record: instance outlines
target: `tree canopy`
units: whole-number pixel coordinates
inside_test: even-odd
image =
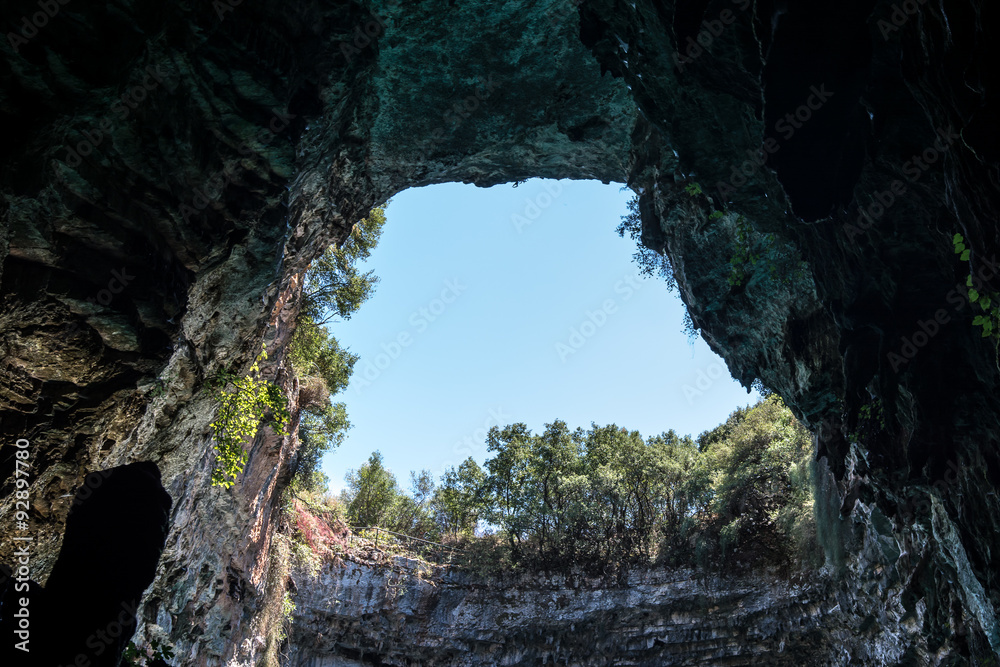
[[[371,271],[360,273],[355,264],[367,259],[379,240],[385,223],[385,205],[372,209],[364,219],[356,223],[347,239],[338,246],[332,246],[310,265],[303,282],[301,315],[321,326],[337,318],[348,319],[373,293],[379,278]]]
[[[516,566],[556,568],[577,565],[601,569],[639,562],[737,567],[813,563],[820,557],[815,537],[810,480],[813,452],[808,432],[777,397],[769,397],[752,407],[735,410],[724,423],[694,439],[669,431],[649,437],[613,424],[573,430],[557,419],[535,434],[523,422],[490,429],[486,443],[491,456],[480,466],[471,458],[445,472],[436,485],[427,471],[412,475],[414,494],[403,493],[377,451],[361,469],[349,473],[342,500],[354,525],[377,525],[424,539],[490,542],[495,562]]]
[[[344,402],[333,403],[329,400],[347,387],[358,357],[342,347],[326,326],[338,319],[348,319],[374,292],[378,279],[373,272],[360,273],[355,264],[367,258],[379,240],[385,221],[384,206],[373,208],[369,214],[355,225],[347,239],[338,246],[330,246],[304,273],[300,308],[288,355],[293,370],[304,390],[300,391],[299,445],[292,485],[295,490],[325,491],[330,481],[320,470],[322,456],[342,443],[351,425]]]

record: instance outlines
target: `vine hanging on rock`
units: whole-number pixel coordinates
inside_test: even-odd
[[[219,409],[215,419],[211,424],[216,442],[216,460],[212,475],[212,485],[230,488],[242,472],[248,457],[244,444],[255,436],[261,423],[265,421],[282,435],[289,418],[287,399],[279,386],[259,377],[259,364],[268,357],[263,348],[247,375],[241,377],[224,368],[218,374],[211,383],[214,398],[219,401]]]

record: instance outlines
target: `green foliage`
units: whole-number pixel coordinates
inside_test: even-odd
[[[156,398],[165,395],[167,385],[171,379],[170,377],[162,378],[164,377],[157,377],[152,388],[149,392],[149,396],[152,398]]]
[[[967,279],[968,295],[970,302],[976,305],[983,313],[975,316],[972,325],[982,327],[982,338],[992,338],[998,345],[998,357],[1000,357],[1000,295],[995,292],[980,292],[973,288],[973,280],[971,274]],[[959,254],[961,261],[970,261],[971,250],[966,247],[964,237],[957,232],[953,237],[954,253]]]
[[[148,664],[153,661],[165,661],[174,657],[173,647],[168,644],[160,641],[154,638],[150,640],[149,646],[142,650],[137,647],[133,641],[130,641],[122,654],[121,661],[121,665],[129,667],[141,667]]]
[[[856,442],[861,442],[864,435],[877,433],[885,430],[886,428],[884,413],[880,399],[876,397],[872,401],[861,406],[858,411],[858,420],[857,429],[849,435],[851,439]]]
[[[278,642],[284,641],[287,637],[287,631],[291,626],[293,622],[293,618],[296,607],[293,600],[290,592],[286,590],[283,595],[282,600],[282,616],[280,629],[278,633]]]
[[[302,411],[298,430],[299,444],[291,486],[296,492],[311,491],[322,493],[329,487],[329,478],[320,470],[323,454],[342,445],[351,424],[347,417],[346,406],[342,401],[334,404],[327,402],[319,406]]]
[[[691,182],[685,186],[684,190],[692,197],[702,195],[703,191],[700,185],[696,182]]]
[[[341,346],[324,325],[337,318],[347,319],[372,295],[378,279],[373,272],[360,273],[355,266],[357,262],[367,259],[379,240],[385,221],[384,206],[373,208],[367,217],[356,224],[347,239],[338,246],[332,246],[310,265],[303,278],[302,303],[289,349],[289,360],[301,384],[310,386],[318,394],[307,398],[300,392],[299,447],[292,484],[293,490],[300,493],[307,491],[324,492],[330,480],[319,470],[323,455],[341,445],[351,425],[343,402],[331,403],[329,397],[338,394],[347,387],[358,357]]]
[[[344,495],[347,502],[347,514],[350,524],[354,526],[378,526],[387,527],[394,515],[400,494],[396,478],[383,465],[381,452],[374,451],[368,461],[355,471],[351,470],[346,474],[347,488]]]
[[[736,249],[730,260],[730,273],[728,280],[730,286],[740,286],[747,277],[749,267],[754,267],[761,258],[760,250],[755,250],[753,242],[753,230],[748,220],[742,215],[738,215],[735,222],[736,236]]]
[[[956,254],[960,254],[960,259],[963,261],[970,261],[971,250],[966,247],[964,242],[964,238],[962,234],[956,233],[953,238],[954,251]]]
[[[360,273],[354,264],[368,258],[379,240],[385,221],[385,208],[387,204],[371,210],[368,216],[356,224],[347,239],[338,247],[332,246],[319,258],[312,263],[304,278],[302,297],[301,315],[321,326],[336,317],[348,320],[358,307],[372,295],[378,279],[373,272]]]
[[[742,415],[727,438],[711,447],[718,462],[711,509],[719,529],[719,553],[732,565],[747,567],[760,561],[778,563],[814,557],[816,553],[811,487],[812,446],[808,431],[794,418],[776,396],[763,401]]]
[[[639,269],[641,275],[652,278],[659,277],[666,282],[668,290],[672,292],[678,289],[671,264],[666,252],[653,250],[645,246],[642,241],[642,227],[638,196],[633,196],[627,203],[628,213],[621,218],[621,222],[615,231],[623,238],[627,235],[636,243],[637,248],[633,255],[633,260]],[[685,308],[683,331],[691,338],[697,336],[698,330]]]
[[[750,387],[757,392],[762,398],[767,398],[775,394],[771,389],[764,385],[762,380],[759,378],[755,378]]]
[[[347,387],[358,357],[340,346],[338,342],[328,331],[309,316],[300,315],[289,348],[289,357],[296,375],[301,378],[312,377],[322,378],[329,393],[335,395]]]
[[[434,519],[439,531],[453,537],[469,537],[473,536],[480,517],[479,494],[485,478],[483,471],[471,456],[456,468],[451,467],[443,474],[440,486],[435,489],[431,505]]]
[[[731,287],[737,287],[747,281],[754,272],[763,269],[766,273],[767,278],[780,281],[782,285],[790,285],[793,279],[802,278],[805,274],[806,263],[798,259],[799,255],[789,246],[782,247],[775,235],[770,233],[757,234],[748,219],[741,214],[737,214],[735,220],[735,250],[729,261],[730,271],[727,281]],[[730,212],[716,210],[708,217],[714,220],[723,218]]]
[[[575,565],[605,573],[616,572],[628,563],[658,561],[666,564],[745,568],[761,565],[817,564],[818,554],[811,488],[812,444],[808,433],[775,395],[752,407],[738,409],[724,423],[693,440],[670,431],[644,439],[638,432],[611,425],[571,430],[559,419],[535,435],[522,423],[492,428],[486,438],[490,456],[482,469],[471,458],[446,472],[436,489],[425,471],[410,498],[401,492],[377,451],[360,471],[348,474],[348,516],[354,525],[377,525],[427,539],[458,540],[464,547],[463,563],[482,574],[522,567],[558,569]],[[423,529],[429,516],[438,532]]]
[[[346,388],[358,357],[340,346],[337,340],[323,327],[307,316],[300,317],[290,345],[289,357],[294,371],[302,383],[313,379],[322,394],[308,402],[300,392],[300,419],[298,433],[300,445],[297,455],[292,485],[298,491],[309,489],[322,492],[330,482],[319,469],[324,454],[342,444],[351,425],[344,402],[331,403],[328,396],[342,392]]]
[[[244,443],[254,438],[261,422],[265,420],[278,432],[282,434],[289,418],[287,399],[280,387],[259,377],[259,363],[267,358],[266,352],[263,348],[248,374],[241,377],[225,368],[221,370],[212,383],[213,396],[220,403],[215,419],[211,424],[216,442],[215,448],[217,456],[211,479],[213,486],[232,487],[245,465],[248,457]]]
[[[627,203],[628,213],[622,216],[621,222],[615,231],[623,238],[627,235],[637,244],[637,248],[633,256],[633,260],[639,268],[641,274],[648,277],[661,277],[666,283],[670,291],[676,290],[677,286],[669,260],[665,253],[652,250],[642,244],[642,227],[639,206],[639,198],[636,194]]]
[[[432,505],[435,494],[435,482],[430,471],[425,470],[418,473],[410,472],[410,495],[400,492],[391,506],[393,510],[382,525],[391,530],[417,538],[431,540],[437,540],[440,534],[433,516]]]

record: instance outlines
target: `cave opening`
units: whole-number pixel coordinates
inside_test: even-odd
[[[115,666],[135,630],[143,592],[152,581],[166,540],[172,499],[162,486],[160,469],[149,460],[89,473],[74,494],[58,557],[43,587],[35,580],[39,575],[29,566],[36,546],[23,539],[15,565],[15,575],[0,580],[0,626],[7,635],[15,635],[18,628],[22,629],[22,645],[5,644],[0,652],[6,664]]]
[[[455,183],[411,189],[394,196],[387,207],[385,229],[370,259],[360,268],[380,276],[373,295],[351,318],[327,325],[340,344],[358,357],[349,387],[331,400],[345,402],[352,426],[343,445],[325,456],[323,467],[335,493],[343,490],[345,471],[359,468],[374,450],[381,450],[388,467],[403,475],[412,470],[430,469],[437,476],[472,455],[482,465],[488,429],[523,421],[536,431],[557,418],[574,427],[613,423],[651,435],[672,429],[694,436],[721,423],[735,409],[761,399],[756,389],[749,392],[731,378],[723,360],[692,330],[683,331],[684,303],[661,277],[642,275],[634,259],[636,242],[615,232],[633,193],[619,184],[568,180],[534,179],[485,188]],[[388,408],[395,418],[384,419]]]
[[[85,472],[135,460],[154,460],[179,508],[137,634],[144,642],[165,637],[195,664],[254,664],[261,655],[261,626],[279,630],[283,593],[296,593],[300,610],[290,644],[305,665],[345,653],[388,663],[433,664],[470,658],[470,664],[683,662],[695,651],[706,661],[781,664],[992,664],[1000,654],[997,406],[1000,322],[997,270],[996,78],[983,63],[995,62],[997,6],[973,2],[819,2],[538,0],[531,2],[243,2],[95,7],[47,15],[31,0],[8,3],[2,115],[14,132],[3,141],[0,308],[2,480],[17,472],[8,443],[32,438],[30,531],[42,576],[52,568],[73,485]],[[357,560],[315,587],[306,576],[276,595],[276,615],[252,605],[262,581],[286,579],[268,564],[285,528],[282,503],[302,443],[263,429],[245,441],[250,460],[238,484],[220,491],[212,485],[214,399],[209,378],[252,367],[263,342],[274,353],[294,334],[297,280],[305,266],[377,202],[459,182],[488,186],[517,181],[517,201],[497,206],[499,241],[491,225],[418,222],[405,227],[447,252],[442,258],[412,241],[386,265],[405,271],[391,283],[420,289],[396,305],[383,328],[333,330],[360,356],[355,376],[373,384],[337,393],[357,414],[351,441],[390,442],[418,461],[392,464],[398,472],[457,463],[492,421],[530,420],[535,433],[555,417],[644,428],[613,411],[626,402],[662,427],[698,432],[680,425],[714,400],[705,391],[722,386],[726,367],[747,387],[758,377],[814,429],[818,518],[836,567],[802,585],[758,579],[748,599],[741,583],[677,588],[664,579],[640,590],[614,582],[611,614],[595,613],[574,580],[544,580],[496,616],[495,591],[468,587],[457,604],[485,609],[495,623],[453,623],[455,606],[415,575],[410,588]],[[597,207],[560,226],[554,219],[568,195],[530,177],[594,179],[642,191],[643,234],[680,266],[692,319],[726,364],[714,360],[675,381],[653,362],[674,348],[654,336],[679,334],[679,305],[655,280],[624,302],[630,246],[613,235],[621,203],[587,233]],[[726,530],[743,515],[770,521],[767,493],[710,509]],[[307,395],[278,353],[260,371],[292,402]],[[582,255],[575,245],[603,235],[620,249],[626,269]],[[497,277],[449,286],[456,257]],[[13,535],[17,486],[0,485],[0,519]],[[629,306],[656,292],[667,304],[644,304],[643,326],[629,326]],[[370,421],[400,430],[367,436],[358,398],[372,401]],[[408,637],[414,608],[446,621]],[[749,530],[737,542],[746,563],[767,537]],[[391,284],[388,271],[375,298],[349,325],[365,325]],[[624,368],[656,378],[656,391],[610,373]],[[496,391],[518,387],[522,405],[477,390],[470,377]],[[344,448],[326,466],[335,481],[350,467]],[[461,205],[462,222],[484,222],[483,204]],[[329,614],[345,587],[363,604]],[[448,415],[477,413],[459,431]],[[756,472],[733,456],[732,474]],[[152,66],[158,85],[138,88]],[[670,362],[691,356],[685,339]]]

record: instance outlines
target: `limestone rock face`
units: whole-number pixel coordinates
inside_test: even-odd
[[[527,665],[548,664],[605,665],[614,663],[642,665],[753,664],[786,665],[831,664],[818,656],[832,653],[830,626],[840,620],[823,587],[783,584],[772,578],[727,579],[700,576],[696,571],[634,572],[618,585],[581,576],[543,575],[487,583],[399,558],[385,567],[351,559],[325,568],[316,576],[296,575],[297,604],[288,665],[362,665],[375,656],[386,665]]]
[[[32,577],[44,583],[57,556],[71,497],[88,472],[139,461],[154,461],[173,500],[167,545],[140,613],[139,636],[170,640],[182,665],[253,664],[260,653],[260,617],[275,518],[297,441],[264,429],[252,444],[245,477],[229,492],[210,487],[212,403],[204,384],[221,366],[246,370],[265,341],[270,355],[265,373],[288,391],[295,424],[298,388],[280,353],[293,331],[302,269],[374,205],[406,187],[450,181],[488,185],[538,176],[624,182],[639,192],[646,243],[667,252],[695,324],[744,385],[758,379],[781,395],[818,433],[820,508],[834,591],[869,581],[854,605],[869,621],[831,626],[858,643],[872,628],[897,638],[907,664],[968,663],[1000,651],[998,406],[996,345],[981,335],[963,285],[971,270],[982,293],[998,292],[996,81],[998,7],[966,0],[937,3],[618,0],[287,2],[140,3],[75,1],[45,15],[32,0],[11,0],[0,9],[11,32],[2,40],[0,225],[0,467],[0,530],[15,532],[14,446],[19,437],[31,441],[30,532],[36,538]],[[951,253],[956,231],[972,249],[968,263]],[[900,613],[888,616],[881,596],[895,596]],[[0,561],[10,563],[13,546],[2,541]]]
[[[296,667],[352,667],[366,664],[463,666],[564,664],[594,667],[611,664],[644,665],[765,665],[812,666],[900,664],[907,656],[927,655],[920,631],[923,609],[906,621],[899,590],[873,571],[843,578],[816,573],[790,578],[770,572],[744,576],[722,576],[689,569],[637,569],[616,576],[594,577],[581,574],[539,574],[485,578],[398,556],[388,560],[372,560],[362,551],[354,551],[312,573],[298,569],[292,575],[296,604],[285,664]]]

